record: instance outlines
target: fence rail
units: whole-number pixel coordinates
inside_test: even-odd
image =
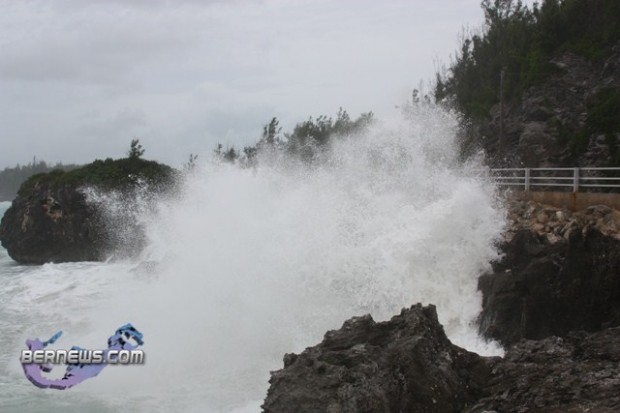
[[[519,188],[525,191],[531,191],[560,190],[576,192],[598,191],[615,192],[620,192],[620,168],[610,167],[592,167],[590,168],[499,168],[490,170],[490,175],[499,186]]]

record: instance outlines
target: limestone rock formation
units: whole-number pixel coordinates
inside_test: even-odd
[[[438,321],[434,305],[424,307],[418,304],[402,312],[387,322],[376,323],[370,316],[356,317],[346,321],[340,330],[329,331],[319,345],[307,349],[299,355],[287,354],[284,358],[284,369],[272,373],[271,385],[263,407],[265,413],[305,412],[355,413],[388,412],[458,412],[477,401],[497,359],[480,357],[450,343]]]
[[[509,243],[516,233],[522,230],[529,230],[549,244],[554,244],[563,239],[567,239],[571,233],[576,230],[586,232],[591,229],[595,229],[604,235],[620,240],[620,211],[614,209],[604,205],[593,205],[581,211],[573,212],[564,208],[559,208],[531,201],[512,200],[508,204],[508,226],[503,238]]]

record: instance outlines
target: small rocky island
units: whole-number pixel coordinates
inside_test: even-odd
[[[33,176],[23,183],[16,197],[0,222],[0,242],[14,260],[23,264],[41,264],[49,262],[97,261],[104,259],[114,246],[118,249],[118,241],[111,230],[109,217],[103,217],[104,211],[94,202],[87,202],[86,189],[92,189],[102,193],[114,193],[127,199],[133,199],[136,188],[148,186],[150,195],[154,196],[169,189],[174,181],[175,171],[168,166],[140,158],[139,147],[136,152],[126,158],[100,160],[71,171],[58,170]],[[140,246],[140,231],[125,231],[134,234],[134,238],[126,240],[126,247],[134,250]],[[136,224],[129,219],[124,219],[122,224],[129,227]],[[114,218],[122,220],[122,215]]]

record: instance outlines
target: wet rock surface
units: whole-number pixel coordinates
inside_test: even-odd
[[[573,332],[563,338],[551,337],[537,341],[524,339],[509,349],[504,358],[480,356],[450,344],[437,320],[434,306],[415,305],[386,322],[376,323],[368,316],[351,318],[338,330],[328,332],[321,343],[298,354],[287,354],[284,358],[284,369],[272,372],[271,385],[263,407],[265,413],[299,412],[360,413],[398,412],[531,413],[589,412],[608,413],[620,411],[620,328],[609,328],[595,333]]]
[[[512,412],[579,413],[583,412],[610,413],[620,411],[620,328],[612,328],[594,333],[575,332],[564,338],[552,337],[537,341],[525,340],[512,347],[506,354],[503,360],[495,365],[490,378],[484,389],[485,394],[475,406],[465,411],[469,413],[498,412],[507,413]]]
[[[489,377],[496,358],[484,358],[451,344],[438,321],[434,306],[423,307],[419,304],[405,310],[387,322],[375,323],[370,316],[356,317],[346,321],[340,330],[329,331],[319,345],[307,349],[299,355],[287,354],[284,358],[284,369],[272,373],[271,386],[263,406],[265,413],[302,412],[360,413],[368,412],[459,412],[478,400]]]
[[[94,206],[87,204],[85,195],[74,187],[68,186],[53,190],[44,184],[36,187],[26,196],[18,196],[6,212],[0,224],[0,238],[2,245],[14,260],[26,264],[42,264],[47,262],[92,261],[102,259],[102,254],[106,244],[103,225]]]
[[[493,271],[480,277],[479,288],[483,294],[483,308],[479,319],[480,331],[484,336],[495,339],[506,345],[512,345],[522,338],[539,339],[554,335],[562,336],[573,330],[597,331],[603,328],[620,325],[620,240],[617,235],[617,212],[606,207],[592,207],[574,214],[539,205],[526,208],[525,219],[513,221],[509,236],[501,247],[504,255],[500,261],[493,264]]]

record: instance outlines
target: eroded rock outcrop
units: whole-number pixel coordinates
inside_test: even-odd
[[[398,413],[403,412],[498,413],[576,413],[587,412],[608,413],[620,411],[620,328],[609,328],[595,333],[573,332],[563,338],[551,337],[538,341],[523,340],[509,349],[504,358],[479,356],[451,344],[438,324],[434,306],[423,307],[418,304],[385,322],[376,323],[368,316],[351,318],[338,330],[328,332],[322,342],[298,355],[288,353],[284,358],[284,369],[272,373],[271,384],[263,407],[265,413],[316,413]]]
[[[611,328],[595,333],[574,332],[564,338],[552,337],[537,341],[525,340],[512,347],[506,354],[503,360],[495,365],[488,383],[484,387],[484,396],[475,406],[467,410],[466,413],[500,412],[505,413],[538,412],[543,413],[581,413],[585,412],[612,413],[620,411],[620,328]]]
[[[104,226],[95,208],[87,203],[85,195],[71,186],[53,189],[46,185],[38,185],[31,190],[27,196],[18,196],[6,212],[0,224],[0,238],[2,245],[13,259],[21,263],[34,264],[42,264],[47,262],[90,261],[102,259],[106,243]]]
[[[59,170],[33,176],[23,183],[10,208],[5,213],[0,224],[0,242],[14,260],[26,264],[40,264],[51,262],[93,261],[105,259],[112,251],[125,255],[131,255],[139,251],[143,245],[144,237],[135,215],[141,212],[138,200],[146,202],[174,189],[175,173],[173,169],[163,164],[138,158],[124,158],[100,160],[68,172]],[[89,189],[101,199],[97,201],[87,197],[85,192]],[[114,208],[106,208],[103,204],[110,200]]]
[[[513,212],[518,218],[512,222],[507,239],[501,247],[505,255],[500,261],[493,264],[493,272],[479,278],[479,288],[483,294],[483,308],[480,318],[480,330],[485,336],[496,339],[506,345],[514,344],[522,338],[539,339],[554,335],[563,336],[573,330],[595,331],[607,327],[620,325],[620,240],[618,236],[618,212],[603,206],[592,207],[575,214],[539,204],[528,203],[526,208]]]
[[[438,321],[434,305],[425,307],[418,304],[402,312],[387,322],[376,323],[370,316],[356,317],[346,321],[340,330],[328,331],[321,343],[298,354],[287,354],[284,358],[284,369],[272,373],[271,385],[263,407],[265,413],[304,412],[352,413],[377,412],[459,412],[478,400],[489,377],[496,358],[484,358],[451,344]]]

